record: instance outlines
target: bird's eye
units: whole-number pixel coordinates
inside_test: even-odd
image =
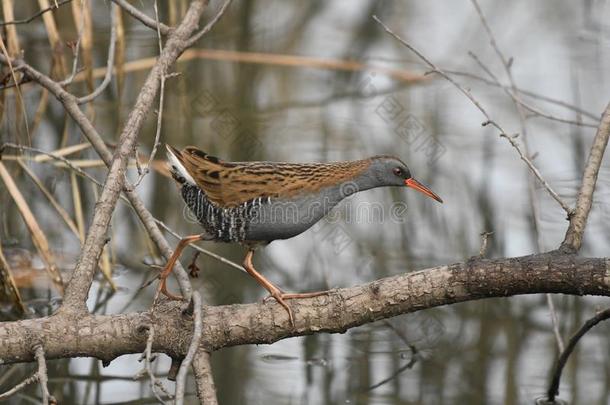
[[[401,168],[399,167],[397,167],[393,169],[393,173],[397,176],[402,176],[403,172]]]

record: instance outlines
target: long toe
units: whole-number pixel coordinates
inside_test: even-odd
[[[291,309],[288,304],[284,301],[283,296],[285,294],[281,294],[279,291],[273,293],[272,296],[280,305],[284,307],[288,314],[290,323],[293,327],[295,326],[293,314]]]
[[[330,290],[326,290],[326,291],[313,292],[305,293],[282,293],[282,298],[285,299],[300,299],[311,298],[330,294]]]

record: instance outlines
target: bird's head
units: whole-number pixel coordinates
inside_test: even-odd
[[[428,188],[413,178],[407,165],[398,158],[391,156],[376,156],[371,159],[371,164],[369,167],[369,172],[378,183],[377,186],[406,186],[414,189],[439,202],[442,203],[442,199]]]

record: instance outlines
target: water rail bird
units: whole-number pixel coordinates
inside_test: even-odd
[[[182,238],[160,275],[159,291],[170,299],[182,299],[168,292],[166,283],[176,261],[185,247],[191,243],[202,240],[240,243],[248,249],[243,263],[244,269],[269,292],[270,296],[286,309],[290,323],[294,326],[294,316],[286,299],[307,298],[329,293],[325,291],[309,293],[285,293],[268,280],[253,267],[252,258],[256,248],[267,244],[274,240],[291,238],[304,232],[322,218],[343,199],[357,192],[384,186],[408,186],[441,203],[441,198],[425,186],[413,178],[406,164],[394,156],[376,156],[361,160],[326,163],[293,163],[258,161],[244,162],[228,162],[207,154],[196,147],[188,146],[181,151],[166,144],[170,173],[177,183],[184,201],[203,229],[202,233]]]

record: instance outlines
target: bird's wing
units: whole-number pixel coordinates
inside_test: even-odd
[[[208,199],[218,206],[225,207],[232,207],[257,198],[286,198],[308,192],[316,192],[322,188],[348,181],[363,171],[370,163],[369,159],[349,162],[325,163],[289,163],[267,162],[227,162],[219,159],[191,146],[186,148],[179,153],[178,158],[198,186],[205,192]]]

